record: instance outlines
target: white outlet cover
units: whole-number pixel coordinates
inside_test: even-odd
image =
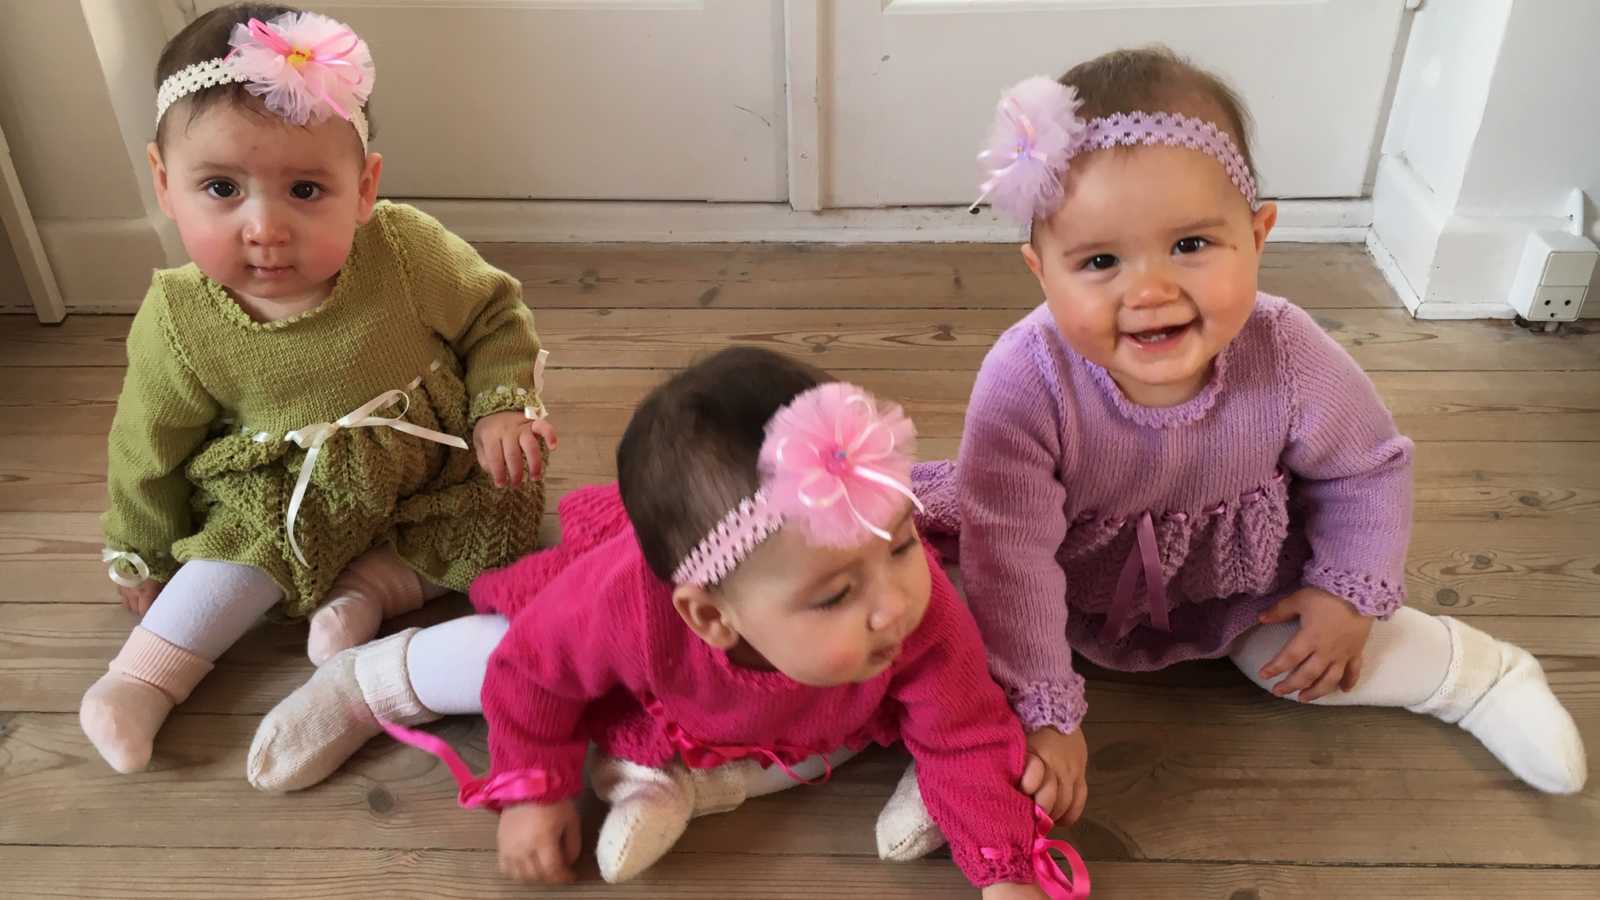
[[[1541,279],[1541,284],[1548,286],[1587,287],[1600,260],[1600,253],[1588,252],[1554,251],[1549,254],[1545,270]]]

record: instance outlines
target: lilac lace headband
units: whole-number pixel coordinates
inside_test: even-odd
[[[1001,96],[985,149],[978,156],[986,178],[980,186],[981,195],[971,208],[974,214],[985,200],[1004,215],[1025,224],[1052,214],[1061,202],[1070,160],[1079,154],[1121,146],[1178,146],[1205,153],[1218,161],[1254,211],[1257,207],[1257,186],[1235,141],[1215,124],[1175,113],[1125,112],[1086,121],[1076,114],[1081,102],[1073,87],[1039,75],[1015,84]]]
[[[892,540],[889,527],[908,499],[917,511],[923,508],[909,487],[916,429],[896,404],[881,405],[863,389],[844,383],[827,383],[804,392],[776,413],[768,424],[760,455],[760,489],[737,504],[678,565],[672,576],[675,584],[705,587],[719,583],[758,546],[791,520],[804,527],[808,541],[815,546],[852,547],[872,538]]]

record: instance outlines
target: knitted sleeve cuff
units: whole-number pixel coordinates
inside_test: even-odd
[[[1386,620],[1405,603],[1405,587],[1403,582],[1392,582],[1386,579],[1322,565],[1311,565],[1306,568],[1302,579],[1306,585],[1319,588],[1344,599],[1357,609],[1362,615]]]
[[[528,388],[512,384],[502,384],[490,389],[483,390],[473,397],[470,408],[469,417],[474,424],[485,416],[511,410],[522,412],[530,419],[542,417],[544,408],[542,401],[537,392]]]
[[[977,848],[952,846],[952,857],[957,866],[975,887],[980,889],[998,883],[1034,884],[1036,880],[1033,865],[1031,847],[999,848]]]
[[[1066,682],[1029,682],[1008,690],[1008,698],[1026,730],[1033,730],[1048,726],[1067,734],[1077,729],[1087,710],[1083,678],[1075,673],[1069,673]]]

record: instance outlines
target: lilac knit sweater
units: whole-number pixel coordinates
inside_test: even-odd
[[[1111,670],[1150,670],[1188,659],[1218,657],[1278,598],[1305,584],[1345,597],[1366,616],[1387,617],[1404,602],[1404,563],[1411,522],[1411,442],[1400,435],[1372,384],[1352,358],[1295,305],[1262,293],[1246,326],[1218,357],[1210,383],[1192,400],[1172,408],[1145,408],[1129,402],[1104,370],[1069,349],[1043,306],[1009,329],[989,353],[976,380],[957,462],[920,466],[914,478],[930,513],[924,524],[933,535],[959,533],[959,557],[968,599],[990,652],[991,668],[1026,726],[1074,730],[1086,712],[1082,678],[1072,670],[1072,650]]]

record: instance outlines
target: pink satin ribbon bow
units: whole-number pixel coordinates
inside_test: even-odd
[[[1046,811],[1035,805],[1034,814],[1036,836],[1030,850],[1031,860],[1037,884],[1051,900],[1083,900],[1090,895],[1091,883],[1087,867],[1081,856],[1069,842],[1049,838],[1055,824]],[[986,847],[979,850],[986,860],[1004,859],[1004,851]],[[1052,851],[1059,853],[1066,862],[1071,873],[1069,877],[1050,855]]]
[[[448,768],[459,787],[458,804],[465,808],[481,807],[498,810],[507,805],[530,802],[544,802],[546,794],[557,786],[558,779],[542,770],[533,769],[501,773],[484,778],[476,778],[465,763],[448,743],[434,735],[384,721],[381,725],[389,735],[399,742],[420,748],[440,758]]]

